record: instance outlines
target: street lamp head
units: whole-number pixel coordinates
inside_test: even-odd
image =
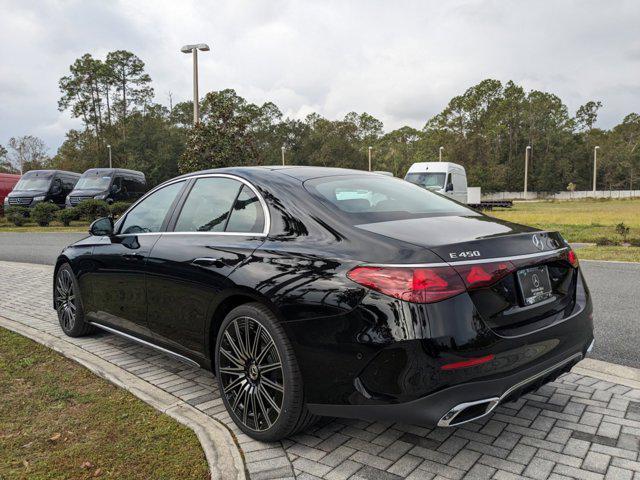
[[[192,44],[186,45],[181,48],[181,52],[186,53],[186,54],[191,53],[195,50],[208,51],[210,50],[210,47],[206,44],[202,43],[200,44]]]
[[[111,149],[111,145],[107,145],[107,148],[110,149]]]
[[[527,150],[531,150],[533,148],[531,146],[527,146],[526,148]]]
[[[596,150],[600,148],[599,146],[595,146],[594,149],[596,149]]]

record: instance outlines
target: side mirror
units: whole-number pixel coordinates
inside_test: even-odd
[[[53,195],[59,195],[62,191],[62,187],[60,183],[57,182],[53,184],[50,190],[50,193]]]
[[[449,192],[454,190],[453,184],[452,183],[448,183],[446,186],[445,192]]]
[[[110,217],[103,217],[94,221],[90,226],[89,231],[90,235],[95,236],[109,236],[113,234],[113,227],[114,229],[113,219]]]
[[[120,187],[117,185],[115,184],[111,186],[111,192],[114,193],[118,193],[120,191]]]

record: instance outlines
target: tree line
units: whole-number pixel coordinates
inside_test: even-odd
[[[593,148],[598,145],[598,189],[621,189],[638,188],[637,174],[640,170],[640,115],[631,112],[616,126],[608,130],[595,128],[601,102],[589,101],[572,114],[557,95],[536,90],[526,91],[512,81],[484,80],[451,99],[443,111],[428,119],[421,130],[406,126],[386,132],[383,123],[370,114],[351,112],[341,119],[331,120],[314,113],[303,119],[286,118],[276,104],[269,102],[259,105],[249,102],[231,89],[209,92],[201,100],[201,123],[192,126],[192,102],[174,103],[168,94],[168,105],[154,102],[154,91],[143,61],[129,51],[109,52],[102,61],[87,53],[70,65],[69,73],[58,81],[61,94],[58,107],[82,121],[82,129],[71,129],[53,157],[44,156],[42,141],[30,136],[11,139],[8,149],[0,146],[0,171],[15,170],[20,163],[31,168],[44,166],[82,172],[88,168],[108,165],[107,145],[111,145],[114,166],[144,171],[152,185],[182,173],[203,169],[239,165],[280,165],[283,146],[286,164],[331,166],[367,170],[368,150],[372,146],[373,170],[386,170],[402,178],[412,162],[437,161],[439,149],[443,147],[443,160],[459,163],[466,167],[470,185],[482,186],[483,191],[517,191],[523,189],[525,148],[530,145],[529,189],[540,191],[586,190],[591,188],[593,169]]]

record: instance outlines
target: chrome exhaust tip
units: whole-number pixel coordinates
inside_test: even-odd
[[[497,406],[500,402],[500,397],[492,397],[492,398],[458,404],[446,413],[439,421],[437,425],[440,427],[452,427],[476,420],[490,414]]]

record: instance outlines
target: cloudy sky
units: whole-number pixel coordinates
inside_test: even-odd
[[[498,0],[422,1],[290,1],[286,0],[226,1],[106,1],[0,0],[0,144],[6,144],[11,136],[30,134],[43,138],[53,154],[64,139],[65,131],[80,124],[66,113],[57,111],[58,81],[75,59],[88,51],[98,58],[115,49],[129,49],[145,61],[159,102],[168,104],[168,92],[173,94],[174,102],[188,99],[191,94],[191,58],[178,50],[185,43],[207,42],[213,50],[200,56],[201,93],[231,87],[253,102],[273,101],[289,116],[301,118],[314,110],[329,118],[338,118],[350,111],[366,111],[383,120],[387,130],[407,124],[421,128],[427,119],[444,107],[450,98],[484,78],[511,79],[529,89],[540,89],[558,94],[572,111],[590,99],[603,101],[598,126],[607,128],[619,122],[628,112],[640,112],[640,1],[609,0],[502,1]]]

